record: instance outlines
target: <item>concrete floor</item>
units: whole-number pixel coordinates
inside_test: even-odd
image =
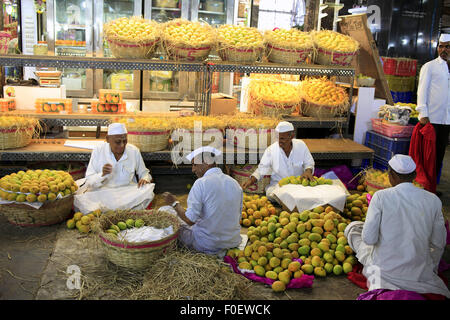
[[[91,250],[96,241],[93,235],[87,236],[66,228],[64,223],[47,227],[33,228],[22,228],[9,224],[4,216],[0,214],[0,299],[4,300],[9,299],[29,300],[36,299],[73,299],[80,296],[79,292],[68,289],[66,284],[67,278],[65,274],[67,267],[74,264],[79,266],[81,270],[94,262],[100,264],[106,264],[101,250]],[[352,283],[344,276],[331,276],[323,279],[315,279],[313,288],[305,289],[291,289],[282,294],[274,294],[271,288],[258,283],[251,286],[252,295],[257,299],[308,300],[352,300],[365,291]],[[183,195],[186,202],[186,185],[194,180],[191,176],[185,175],[173,176],[154,176],[158,184],[155,192],[158,196],[165,191],[170,191],[177,195]],[[444,216],[450,221],[450,149],[448,146],[444,162],[446,166],[442,174],[438,190],[443,192],[442,200]],[[100,299],[110,298],[109,292],[99,292],[95,298]],[[450,262],[450,250],[447,246],[444,256],[445,261]],[[450,269],[443,274],[450,280]]]

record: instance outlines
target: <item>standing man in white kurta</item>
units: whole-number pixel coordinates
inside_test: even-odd
[[[436,176],[438,176],[443,163],[446,147],[448,143],[450,131],[450,34],[441,34],[438,46],[438,57],[422,66],[420,73],[417,95],[417,111],[419,111],[419,122],[424,125],[430,122],[434,127],[436,135]],[[441,192],[437,191],[436,194],[441,195]]]
[[[278,134],[278,141],[269,146],[264,152],[258,167],[248,180],[241,185],[244,190],[258,181],[265,175],[271,175],[270,183],[266,188],[266,195],[271,201],[276,201],[273,196],[273,192],[280,180],[289,176],[301,176],[309,180],[314,180],[313,175],[315,162],[306,144],[301,139],[294,139],[295,132],[292,124],[283,120],[277,126],[275,130]]]
[[[118,123],[114,123],[108,126],[108,132],[105,142],[97,146],[92,152],[89,164],[86,173],[85,184],[75,193],[74,204],[76,210],[86,214],[94,210],[99,209],[103,211],[109,210],[128,209],[146,209],[154,197],[154,183],[151,183],[152,178],[145,164],[138,148],[133,145],[127,143],[127,131],[124,124]],[[136,175],[140,178],[137,182]]]
[[[208,254],[225,255],[227,249],[236,247],[241,243],[240,230],[240,221],[243,203],[243,192],[237,181],[222,172],[220,168],[216,167],[215,160],[221,154],[220,150],[206,146],[195,150],[186,157],[192,164],[192,171],[198,178],[193,185],[188,195],[186,211],[180,204],[175,196],[168,192],[163,194],[166,204],[174,208],[182,222],[179,234],[179,239],[186,247]]]
[[[442,211],[442,203],[436,195],[417,187],[412,183],[416,174],[415,170],[416,166],[411,157],[406,155],[395,155],[389,162],[389,180],[393,187],[378,191],[374,195],[369,206],[365,223],[357,221],[350,223],[346,228],[344,233],[359,262],[364,266],[363,273],[368,280],[369,289],[407,290],[419,293],[430,293],[439,294],[450,298],[450,293],[444,282],[438,275],[438,266],[446,244],[446,231]]]

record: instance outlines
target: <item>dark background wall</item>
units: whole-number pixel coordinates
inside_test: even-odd
[[[443,4],[443,0],[395,0],[391,1],[381,0],[341,0],[345,7],[338,13],[341,15],[347,15],[349,10],[355,5],[366,5],[369,9],[368,14],[368,20],[372,22],[371,30],[381,56],[400,57],[407,57],[417,59],[420,65],[436,57],[436,50]]]

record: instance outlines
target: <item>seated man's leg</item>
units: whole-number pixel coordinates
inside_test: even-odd
[[[362,232],[364,223],[359,221],[353,221],[346,227],[344,231],[344,235],[347,239],[348,244],[355,253],[358,260],[361,264],[365,266],[370,264],[370,254],[372,250],[373,246],[365,244],[362,238]]]

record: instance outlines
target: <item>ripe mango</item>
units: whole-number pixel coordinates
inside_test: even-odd
[[[310,250],[310,247],[308,245],[304,245],[302,246],[298,249],[298,253],[301,255],[305,255],[305,256],[309,254]]]
[[[135,221],[135,227],[139,228],[145,225],[145,223],[142,219],[138,219],[136,220]]]
[[[118,234],[117,230],[113,229],[109,228],[111,229],[106,230],[106,233],[108,233],[116,235]],[[81,225],[81,222],[80,223]]]
[[[323,228],[326,232],[327,231],[331,232],[334,228],[335,226],[333,221],[329,219],[325,221]]]
[[[67,220],[66,224],[68,228],[69,229],[74,229],[75,227],[75,221],[74,219],[70,219],[68,220]]]
[[[336,275],[338,275],[342,274],[343,270],[342,266],[338,264],[334,265],[333,269],[333,273]]]
[[[269,222],[267,227],[268,231],[269,232],[271,233],[276,231],[277,227],[276,229],[276,224],[272,222]]]
[[[83,225],[89,225],[91,221],[89,217],[87,216],[83,216],[80,220]]]
[[[263,266],[267,265],[268,264],[268,260],[267,258],[263,256],[264,257],[261,257],[257,260],[258,264],[258,265]]]
[[[121,231],[119,227],[117,225],[113,224],[110,226],[110,229],[113,229],[117,231],[118,232],[120,232]]]
[[[265,275],[265,277],[273,280],[277,280],[278,278],[278,274],[276,272],[272,271],[267,271]]]
[[[324,225],[325,221],[326,220],[320,219],[311,219],[310,221],[313,226],[316,227],[322,227]]]
[[[323,229],[320,227],[313,227],[311,230],[312,233],[316,233],[322,235],[323,233]]]
[[[314,270],[314,275],[321,277],[325,277],[326,276],[326,272],[324,268],[322,267],[315,267]]]
[[[280,266],[281,261],[280,260],[278,257],[274,256],[275,257],[270,258],[269,263],[272,268],[276,268],[276,267]]]
[[[337,240],[337,244],[345,245],[347,244],[347,240],[345,236],[341,236],[343,237],[339,237]]]
[[[309,218],[309,214],[311,213],[307,210],[303,211],[302,213],[300,213],[299,217],[301,221],[306,222]]]
[[[312,266],[317,267],[319,267],[321,264],[321,259],[320,257],[316,255],[317,256],[313,256],[311,260],[311,262]]]
[[[292,272],[295,272],[299,270],[301,266],[299,262],[297,261],[292,261],[288,266],[288,270]]]
[[[242,262],[239,264],[239,268],[241,269],[252,270],[251,264],[248,262]]]
[[[329,252],[325,252],[323,255],[323,259],[328,263],[332,263],[334,259],[333,255]]]
[[[286,286],[284,282],[280,281],[276,281],[272,284],[272,288],[274,292],[282,292],[286,290]]]
[[[332,234],[328,234],[326,237],[326,239],[327,239],[329,240],[331,244],[336,243],[337,241],[336,237]]]
[[[283,254],[282,250],[279,248],[275,248],[274,247],[273,252],[274,257],[281,258],[282,258]]]
[[[352,271],[352,265],[350,263],[346,262],[344,262],[343,265],[343,270],[345,274],[346,272],[346,274]]]
[[[286,226],[286,229],[291,233],[295,232],[296,230],[297,224],[293,222],[289,222]]]
[[[324,268],[327,274],[330,274],[333,270],[333,266],[334,268],[333,264],[329,263],[326,263],[324,266]]]
[[[300,245],[296,242],[297,243],[290,243],[288,246],[288,248],[289,250],[297,252],[298,248],[299,250]]]
[[[133,219],[129,218],[131,219],[127,219],[125,222],[128,228],[132,228],[134,227],[134,223],[135,223]]]
[[[281,262],[281,265],[280,265],[283,269],[287,269],[292,260],[292,259],[287,258],[283,258]]]
[[[296,231],[299,235],[304,233],[306,229],[306,227],[303,223],[299,223],[298,225],[297,223]]]
[[[314,241],[319,242],[322,238],[320,234],[316,233],[311,233],[308,237],[308,238],[310,241]]]
[[[283,271],[278,274],[278,279],[286,285],[289,284],[290,280],[290,273],[286,271]]]
[[[293,278],[301,278],[303,275],[304,274],[302,270],[299,270],[295,272],[294,271]]]
[[[309,219],[320,219],[320,211],[319,213],[314,211],[312,212],[310,212],[309,215]]]
[[[274,268],[273,267],[273,271],[277,273],[278,274],[283,271],[285,270],[279,266]]]
[[[344,247],[345,251],[345,254],[348,255],[354,254],[353,253],[353,251],[349,245],[345,245]]]
[[[326,243],[322,242],[318,244],[318,250],[319,248],[322,252],[326,252],[329,251],[329,245]]]
[[[260,266],[261,265],[258,265],[254,266],[253,270],[254,270],[256,275],[261,276],[265,276],[266,271],[265,271],[264,267]]]
[[[319,206],[315,208],[314,207],[313,212],[314,212],[319,214],[325,211],[325,208],[323,206]]]
[[[322,250],[318,248],[313,248],[310,253],[312,257],[313,256],[317,256],[322,257]]]
[[[298,242],[300,246],[308,245],[309,246],[311,242],[309,239],[300,239]]]
[[[304,273],[308,274],[312,274],[314,269],[314,267],[310,264],[305,264],[303,265],[302,265],[301,269]]]
[[[336,251],[335,254],[336,259],[340,262],[343,262],[345,259],[345,255],[344,253],[340,251]]]

